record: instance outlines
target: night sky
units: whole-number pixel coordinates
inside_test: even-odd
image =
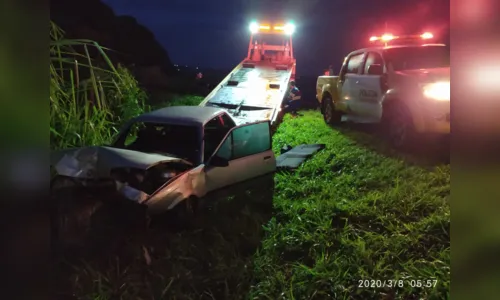
[[[432,31],[440,42],[448,42],[450,0],[189,0],[103,0],[106,4],[110,5],[117,15],[130,15],[136,18],[139,23],[149,28],[167,51],[175,64],[223,69],[231,69],[245,57],[249,39],[248,23],[252,20],[276,18],[280,20],[293,20],[297,27],[294,37],[294,49],[297,60],[297,76],[317,76],[331,63],[337,71],[345,55],[350,51],[369,45],[368,38],[373,35],[383,33],[386,21],[390,33],[397,34],[420,33],[424,31]]]

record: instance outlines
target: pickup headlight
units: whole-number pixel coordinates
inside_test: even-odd
[[[435,82],[437,83],[433,83],[427,84],[422,87],[424,96],[428,98],[440,101],[450,101],[450,82]]]

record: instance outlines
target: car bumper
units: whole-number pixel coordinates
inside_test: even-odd
[[[444,134],[448,134],[451,132],[450,119],[450,113],[444,113],[446,114],[442,114],[428,118],[426,124],[426,131],[430,133]]]
[[[436,101],[428,99],[422,99],[418,102],[420,107],[417,109],[420,116],[420,123],[417,127],[417,131],[421,133],[440,134],[450,134],[450,101]]]

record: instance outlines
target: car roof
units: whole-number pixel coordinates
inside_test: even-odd
[[[193,126],[203,126],[205,123],[224,111],[223,109],[214,107],[198,106],[172,106],[163,108],[143,114],[135,118],[134,121],[141,122],[167,123],[171,124]]]
[[[401,45],[381,46],[369,47],[356,50],[349,53],[349,55],[370,51],[378,51],[390,49],[403,48],[410,48],[430,46],[437,46],[444,47],[447,45],[443,44],[407,44],[405,45]]]

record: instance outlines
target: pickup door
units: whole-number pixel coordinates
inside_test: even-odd
[[[381,102],[384,91],[385,92],[383,83],[384,79],[384,61],[381,55],[376,52],[369,52],[365,61],[362,74],[358,75],[359,79],[359,85],[358,113],[366,120],[372,122],[377,122],[380,120],[382,112],[382,107]],[[371,65],[379,65],[382,69],[382,74],[370,74],[369,71]]]
[[[261,121],[232,128],[205,167],[206,191],[209,192],[270,173],[276,171],[276,161],[272,149],[271,129],[269,121]],[[220,166],[214,161],[220,161],[220,157],[224,161],[229,163],[225,166]]]
[[[359,76],[361,69],[362,64],[364,60],[365,52],[359,52],[350,55],[344,64],[339,79],[337,88],[340,94],[339,102],[336,106],[337,109],[354,115],[359,114],[360,105],[359,104]]]

